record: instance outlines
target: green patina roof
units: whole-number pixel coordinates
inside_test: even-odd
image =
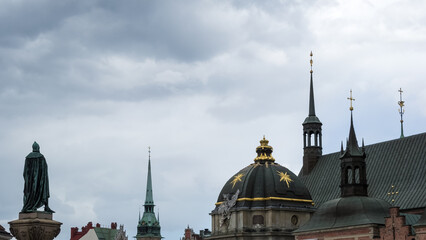
[[[426,209],[423,213],[423,214],[419,220],[414,223],[416,223],[415,226],[426,226]]]
[[[323,203],[314,214],[309,222],[304,225],[294,232],[303,232],[316,230],[337,228],[370,224],[385,224],[385,217],[389,215],[388,210],[391,205],[385,201],[380,199],[362,196],[353,196],[351,197],[337,198]]]
[[[395,199],[395,205],[401,207],[401,210],[408,209],[422,208],[426,206],[426,191],[424,191],[424,184],[426,181],[426,133],[365,146],[367,170],[368,193],[370,197],[383,199],[389,202],[391,200],[387,193],[390,191],[392,184],[399,193]],[[340,197],[340,151],[322,156],[317,163],[309,175],[299,177],[309,190],[309,191],[317,207],[325,202]]]
[[[151,171],[151,162],[149,158],[148,167],[147,184],[146,190],[146,194],[145,205],[154,205],[152,189]]]
[[[154,226],[158,226],[159,224],[159,222],[155,216],[155,213],[153,212],[144,212],[143,215],[142,219],[139,221],[139,225]]]
[[[303,123],[303,124],[312,123],[317,123],[322,124],[317,116],[308,116]]]
[[[117,229],[113,229],[105,228],[95,227],[94,230],[99,240],[115,240],[115,238],[117,234],[118,230]]]
[[[161,237],[161,229],[159,221],[160,220],[155,217],[154,208],[153,191],[152,186],[151,169],[151,165],[150,156],[149,154],[148,168],[147,181],[146,194],[143,217],[139,220],[137,228],[137,233],[136,237]]]

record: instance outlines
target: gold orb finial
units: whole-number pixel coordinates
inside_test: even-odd
[[[349,100],[350,100],[350,109],[349,107],[350,111],[354,111],[353,110],[352,102],[356,100],[352,97],[352,90],[350,90],[350,97],[346,98]]]
[[[311,59],[310,60],[310,64],[311,68],[310,72],[313,73],[312,67],[313,65],[313,58],[312,60],[313,54],[311,50],[310,55]]]

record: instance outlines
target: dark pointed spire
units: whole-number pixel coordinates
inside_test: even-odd
[[[321,130],[322,123],[316,115],[315,110],[314,94],[313,83],[313,72],[312,68],[313,62],[312,58],[313,54],[311,50],[310,57],[311,57],[310,62],[310,83],[309,106],[309,113],[302,124],[303,126],[303,145],[304,151],[303,162],[302,175],[308,175],[315,166],[319,159],[322,155],[322,128]]]
[[[311,55],[310,65],[311,63],[310,78],[310,92],[309,109],[309,116],[316,116],[315,113],[314,93],[313,86],[313,72],[312,68],[313,62],[312,58],[313,54],[311,50],[310,57]]]
[[[346,149],[344,155],[349,154],[355,156],[355,155],[360,156],[361,156],[365,153],[359,147],[356,136],[354,128],[353,119],[353,110],[352,101],[356,101],[355,100],[352,96],[352,90],[350,90],[350,97],[348,97],[348,100],[350,100],[350,107],[351,115],[350,124],[349,137],[347,140],[347,144]]]
[[[353,122],[353,114],[351,110],[351,115],[350,128],[348,142],[347,149],[348,149],[352,152],[353,152],[360,149],[359,148],[355,132]]]
[[[364,140],[362,140],[362,147],[360,150],[357,140],[354,127],[353,120],[353,108],[352,103],[355,99],[352,98],[352,89],[351,94],[349,98],[348,98],[351,102],[350,108],[351,114],[349,136],[347,140],[347,144],[346,149],[340,156],[341,162],[341,197],[358,196],[368,196],[367,189],[368,185],[366,175],[366,166],[365,159],[366,157],[364,144]]]
[[[312,57],[313,55],[311,50],[310,57],[311,55],[310,63],[311,67],[310,74],[310,85],[309,104],[309,112],[308,116],[305,120],[303,124],[307,124],[312,123],[323,125],[322,124],[316,115],[315,110],[314,92],[313,83],[313,72],[312,68],[313,62]]]

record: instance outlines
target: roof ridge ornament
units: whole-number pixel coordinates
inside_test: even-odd
[[[400,138],[404,138],[403,127],[403,115],[405,112],[406,111],[402,108],[406,105],[404,105],[405,101],[402,100],[402,94],[403,92],[401,87],[398,91],[400,94],[400,101],[398,101],[398,105],[400,106],[400,109],[398,109],[400,116],[401,120],[400,118],[401,128],[401,133]]]
[[[398,196],[399,192],[395,190],[395,186],[393,185],[391,185],[391,190],[386,194],[391,197],[391,203],[393,207],[395,204],[395,198],[397,194]]]

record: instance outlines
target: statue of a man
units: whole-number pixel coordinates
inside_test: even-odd
[[[22,213],[35,212],[39,208],[44,205],[44,211],[51,213],[55,212],[48,207],[49,190],[48,173],[48,169],[46,161],[44,157],[40,152],[40,147],[35,141],[32,146],[33,150],[26,158],[23,176],[25,181],[24,192],[24,196],[23,201],[24,205],[21,211]]]

